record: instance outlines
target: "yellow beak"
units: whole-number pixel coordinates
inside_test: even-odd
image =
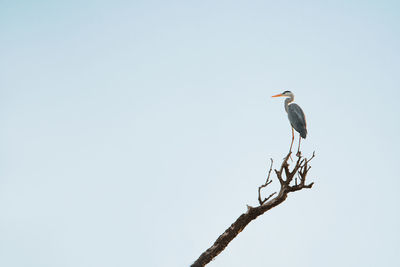
[[[271,97],[281,97],[285,95],[282,94],[278,94],[273,96]]]

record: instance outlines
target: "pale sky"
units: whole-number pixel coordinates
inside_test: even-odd
[[[291,130],[281,99],[274,99],[270,96],[290,89],[307,116],[308,136],[302,143],[304,155],[317,151],[308,178],[316,183],[312,189],[291,194],[286,202],[253,221],[208,267],[273,266],[319,267],[324,266],[400,266],[400,198],[399,151],[400,113],[397,106],[400,93],[400,5],[398,1],[240,1],[73,1],[0,1],[0,148],[0,266],[17,267],[189,266],[250,205],[257,205],[257,187],[264,182],[270,157],[277,162],[285,156],[290,144]],[[270,189],[276,189],[278,182],[274,181]]]

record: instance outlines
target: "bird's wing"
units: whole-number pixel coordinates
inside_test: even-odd
[[[304,113],[300,106],[294,103],[293,103],[288,106],[288,117],[290,122],[292,126],[296,131],[300,133],[301,137],[305,138],[307,134],[306,123],[306,121]]]

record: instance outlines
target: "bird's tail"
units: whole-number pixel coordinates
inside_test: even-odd
[[[304,140],[306,138],[307,134],[307,130],[305,127],[304,130],[303,128],[301,132],[300,130],[300,135]]]

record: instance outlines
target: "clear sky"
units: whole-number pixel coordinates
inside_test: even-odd
[[[251,223],[209,266],[295,266],[299,267],[342,266],[400,266],[400,197],[399,152],[400,113],[397,106],[400,93],[400,3],[396,1],[72,1],[0,1],[0,266],[17,267],[188,266],[250,205],[257,204],[257,187],[264,181],[270,157],[277,162],[284,157],[290,145],[291,131],[283,105],[283,99],[271,99],[271,95],[290,89],[306,114],[309,134],[303,143],[303,155],[317,154],[307,179],[315,182],[314,188],[293,194],[282,204]]]

